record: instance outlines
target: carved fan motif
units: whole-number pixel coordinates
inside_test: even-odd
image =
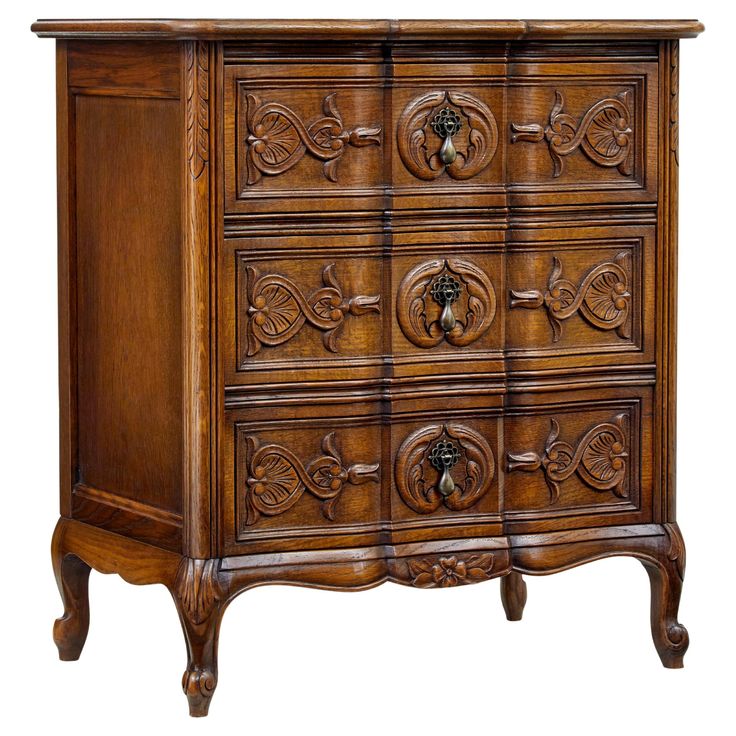
[[[595,491],[612,491],[617,497],[628,498],[628,493],[625,487],[626,474],[627,442],[626,415],[617,415],[613,421],[600,424],[590,429],[574,446],[559,440],[560,428],[556,419],[551,419],[551,430],[545,444],[545,449],[542,457],[533,451],[520,454],[507,453],[507,472],[519,471],[534,472],[542,468],[551,496],[551,503],[556,503],[560,494],[560,484],[576,473],[585,484]]]
[[[498,143],[497,121],[489,107],[472,95],[457,91],[433,91],[411,101],[400,115],[397,130],[397,143],[400,156],[407,169],[418,178],[430,181],[436,179],[446,172],[452,179],[465,180],[474,177],[486,168],[492,162]],[[455,142],[458,131],[467,126],[467,145],[460,150]]]
[[[496,309],[496,297],[494,288],[486,273],[472,262],[461,259],[452,258],[445,260],[438,259],[420,264],[407,273],[401,281],[397,294],[397,320],[402,331],[408,340],[422,348],[432,348],[444,341],[456,347],[469,345],[487,332],[493,321]]]
[[[536,309],[544,306],[553,331],[553,339],[556,343],[562,336],[562,322],[578,313],[591,325],[602,330],[615,330],[621,338],[628,339],[630,335],[628,318],[631,304],[631,294],[629,290],[629,253],[621,252],[613,261],[600,264],[591,269],[577,286],[572,282],[562,278],[562,266],[559,258],[555,257],[546,293],[535,290],[511,291],[510,308]]]
[[[521,124],[511,123],[512,143],[523,142],[540,142],[546,139],[554,166],[553,176],[558,177],[564,172],[564,157],[580,148],[591,161],[603,167],[616,167],[625,176],[631,175],[633,168],[633,138],[631,104],[631,91],[625,91],[615,97],[602,99],[590,107],[578,122],[573,116],[562,112],[565,103],[563,93],[557,89],[548,125],[544,128],[538,124]]]
[[[294,506],[306,491],[322,501],[322,513],[329,520],[334,520],[335,505],[345,484],[359,485],[369,482],[378,482],[379,464],[355,464],[345,467],[336,444],[335,432],[324,436],[322,443],[323,455],[314,460],[306,467],[289,449],[277,444],[261,445],[257,437],[252,435],[246,437],[248,461],[245,497],[245,525],[254,525],[262,515],[269,516],[280,515]]]
[[[249,185],[257,183],[263,175],[278,175],[287,171],[297,164],[306,153],[324,162],[323,166],[325,178],[333,182],[337,182],[337,165],[347,146],[358,147],[380,144],[381,127],[357,127],[346,131],[337,107],[336,92],[325,97],[323,101],[324,116],[306,126],[297,114],[285,105],[275,102],[262,102],[256,95],[248,94],[246,98],[247,106],[246,122],[248,131],[246,142],[247,181]]]
[[[403,501],[417,513],[425,514],[434,512],[443,504],[451,510],[458,511],[468,509],[480,500],[490,488],[495,472],[495,460],[491,449],[483,437],[473,430],[463,425],[451,423],[442,425],[432,425],[419,429],[406,438],[397,452],[395,464],[395,476],[398,492]]]
[[[249,305],[247,311],[247,355],[252,356],[259,352],[262,345],[275,346],[286,342],[299,332],[306,321],[323,332],[323,342],[326,349],[337,353],[337,341],[347,315],[360,316],[372,312],[380,312],[380,295],[345,298],[339,285],[333,263],[325,267],[322,272],[323,287],[306,297],[295,283],[286,277],[276,274],[260,275],[254,266],[247,266],[247,300]]]

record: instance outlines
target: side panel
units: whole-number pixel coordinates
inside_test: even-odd
[[[59,78],[60,111],[65,110],[66,139],[60,141],[60,179],[68,186],[60,218],[65,282],[60,293],[69,328],[59,336],[69,350],[66,360],[62,350],[62,381],[68,372],[68,394],[62,385],[62,421],[68,428],[66,460],[72,472],[62,475],[62,513],[108,529],[177,550],[181,548],[183,466],[182,285],[182,169],[183,131],[180,96],[180,48],[178,44],[114,44],[114,53],[100,54],[96,44],[77,43],[68,45],[68,54],[59,53]]]

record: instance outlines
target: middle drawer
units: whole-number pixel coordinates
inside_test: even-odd
[[[557,370],[563,368],[651,364],[654,358],[655,242],[653,225],[573,227],[513,231],[495,230],[392,234],[389,244],[382,234],[227,238],[222,255],[224,330],[221,337],[225,363],[225,384],[230,386],[369,381],[386,377],[461,377],[471,375],[502,376],[509,371]]]

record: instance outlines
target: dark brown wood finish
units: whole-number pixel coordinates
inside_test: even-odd
[[[53,628],[61,659],[79,658],[89,625],[88,572],[117,573],[134,584],[162,583],[172,594],[185,636],[188,660],[182,683],[193,716],[206,715],[217,683],[217,641],[224,610],[235,596],[251,587],[279,582],[330,589],[360,590],[389,580],[419,588],[449,587],[499,578],[507,619],[520,621],[526,600],[525,575],[547,574],[620,554],[639,558],[651,578],[651,635],[665,667],[681,667],[689,639],[677,616],[686,554],[675,516],[675,336],[677,217],[678,40],[704,30],[697,21],[156,21],[38,21],[32,30],[57,39],[57,110],[59,197],[60,513],[51,554],[65,612]]]

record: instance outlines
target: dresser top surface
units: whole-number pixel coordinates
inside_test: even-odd
[[[382,41],[442,40],[544,40],[667,39],[695,37],[705,29],[698,20],[411,20],[272,20],[250,19],[109,19],[87,20],[62,19],[58,20],[38,20],[30,29],[41,37],[92,39],[158,39],[179,40],[188,39],[244,41],[278,39],[325,40],[358,39]]]

